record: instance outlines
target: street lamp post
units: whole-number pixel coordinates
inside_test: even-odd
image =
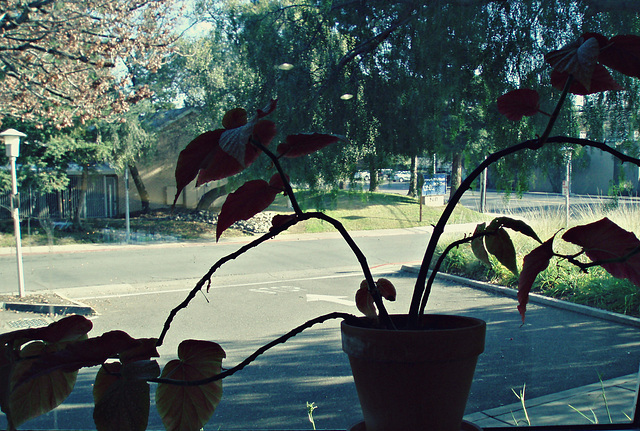
[[[571,163],[573,147],[562,147],[563,156],[565,163],[565,180],[563,183],[563,193],[565,196],[565,223],[567,228],[569,227],[570,213],[570,201],[571,179]]]
[[[5,144],[6,154],[10,161],[10,166],[12,181],[11,204],[11,209],[14,226],[14,230],[16,242],[16,251],[19,291],[19,297],[25,297],[24,278],[24,274],[22,262],[21,237],[20,230],[19,205],[19,197],[17,188],[16,159],[19,156],[20,142],[21,137],[27,136],[23,133],[13,129],[8,129],[1,133],[0,136]]]

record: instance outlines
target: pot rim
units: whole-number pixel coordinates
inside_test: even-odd
[[[422,321],[427,320],[434,322],[436,320],[443,322],[456,322],[460,324],[454,327],[439,326],[435,327],[424,327],[413,329],[398,329],[392,330],[382,327],[376,327],[372,324],[378,319],[363,316],[353,319],[343,320],[340,327],[348,327],[357,328],[362,331],[370,331],[374,332],[379,331],[399,333],[413,333],[419,331],[429,331],[434,330],[455,332],[453,331],[469,330],[470,328],[486,326],[486,322],[481,319],[464,315],[436,313],[434,314],[425,314],[419,317]],[[407,314],[391,314],[390,317],[395,323],[405,321],[409,318]],[[356,321],[363,324],[354,324]]]

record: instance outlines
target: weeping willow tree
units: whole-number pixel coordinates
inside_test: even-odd
[[[624,3],[572,0],[524,2],[460,1],[414,2],[373,0],[365,2],[311,1],[278,1],[238,2],[229,0],[203,6],[215,20],[215,32],[201,43],[209,47],[207,77],[216,76],[217,87],[209,84],[199,87],[203,102],[211,106],[224,100],[227,109],[232,94],[236,105],[257,109],[271,98],[279,98],[276,122],[284,133],[316,130],[344,134],[351,142],[302,160],[295,159],[288,168],[294,182],[329,187],[349,179],[358,166],[372,171],[371,189],[375,189],[375,171],[394,156],[411,160],[434,153],[452,164],[453,191],[462,177],[465,163],[475,164],[486,155],[538,130],[541,119],[535,117],[514,125],[500,118],[494,103],[498,96],[517,87],[548,88],[548,74],[542,55],[585,31],[620,32],[612,24]],[[560,149],[551,148],[532,154],[525,153],[494,168],[491,175],[498,187],[519,193],[530,188],[536,176],[555,178],[563,163]],[[559,120],[557,131],[578,134],[577,110],[566,109]],[[550,106],[558,92],[550,88],[545,95]],[[635,22],[635,15],[623,9],[629,21]]]

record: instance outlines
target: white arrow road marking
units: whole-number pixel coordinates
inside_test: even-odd
[[[317,294],[306,294],[307,302],[311,302],[322,301],[334,303],[342,305],[350,306],[352,307],[356,305],[355,301],[348,300],[342,298],[348,298],[345,296],[319,295]]]

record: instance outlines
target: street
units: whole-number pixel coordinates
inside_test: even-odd
[[[356,261],[336,238],[277,240],[236,260],[214,277],[211,292],[197,295],[188,308],[178,313],[159,352],[161,365],[174,358],[179,341],[189,338],[218,341],[228,353],[223,365],[229,368],[263,345],[309,319],[334,311],[357,313],[352,298],[362,278]],[[634,328],[548,307],[530,306],[526,325],[521,325],[515,300],[448,283],[437,283],[429,307],[432,312],[457,313],[481,318],[489,322],[486,349],[480,360],[467,409],[468,413],[517,401],[510,389],[527,385],[527,396],[531,398],[598,381],[599,374],[605,379],[636,372],[640,350],[640,333]],[[94,318],[94,337],[112,329],[123,329],[135,337],[158,337],[168,312],[184,299],[198,276],[203,274],[217,257],[228,253],[241,244],[225,243],[176,247],[121,247],[108,251],[27,256],[26,269],[35,264],[39,270],[30,271],[29,283],[46,283],[65,296],[92,305],[100,314]],[[339,321],[330,321],[309,330],[260,357],[255,363],[225,380],[223,400],[206,429],[310,429],[306,414],[306,402],[314,402],[318,407],[314,415],[319,428],[344,429],[361,419],[346,356],[341,351]],[[404,313],[407,309],[415,277],[398,271],[400,264],[418,261],[426,240],[425,234],[405,233],[393,235],[359,237],[355,239],[368,254],[376,277],[384,275],[392,279],[398,291],[398,302],[388,304],[390,313]],[[96,370],[82,371],[76,390],[60,409],[27,423],[32,429],[71,429],[92,428],[91,383]],[[3,275],[12,268],[12,256],[0,257]],[[162,429],[159,417],[152,412],[148,429]],[[75,270],[70,282],[64,279]],[[44,265],[56,262],[48,270]]]

